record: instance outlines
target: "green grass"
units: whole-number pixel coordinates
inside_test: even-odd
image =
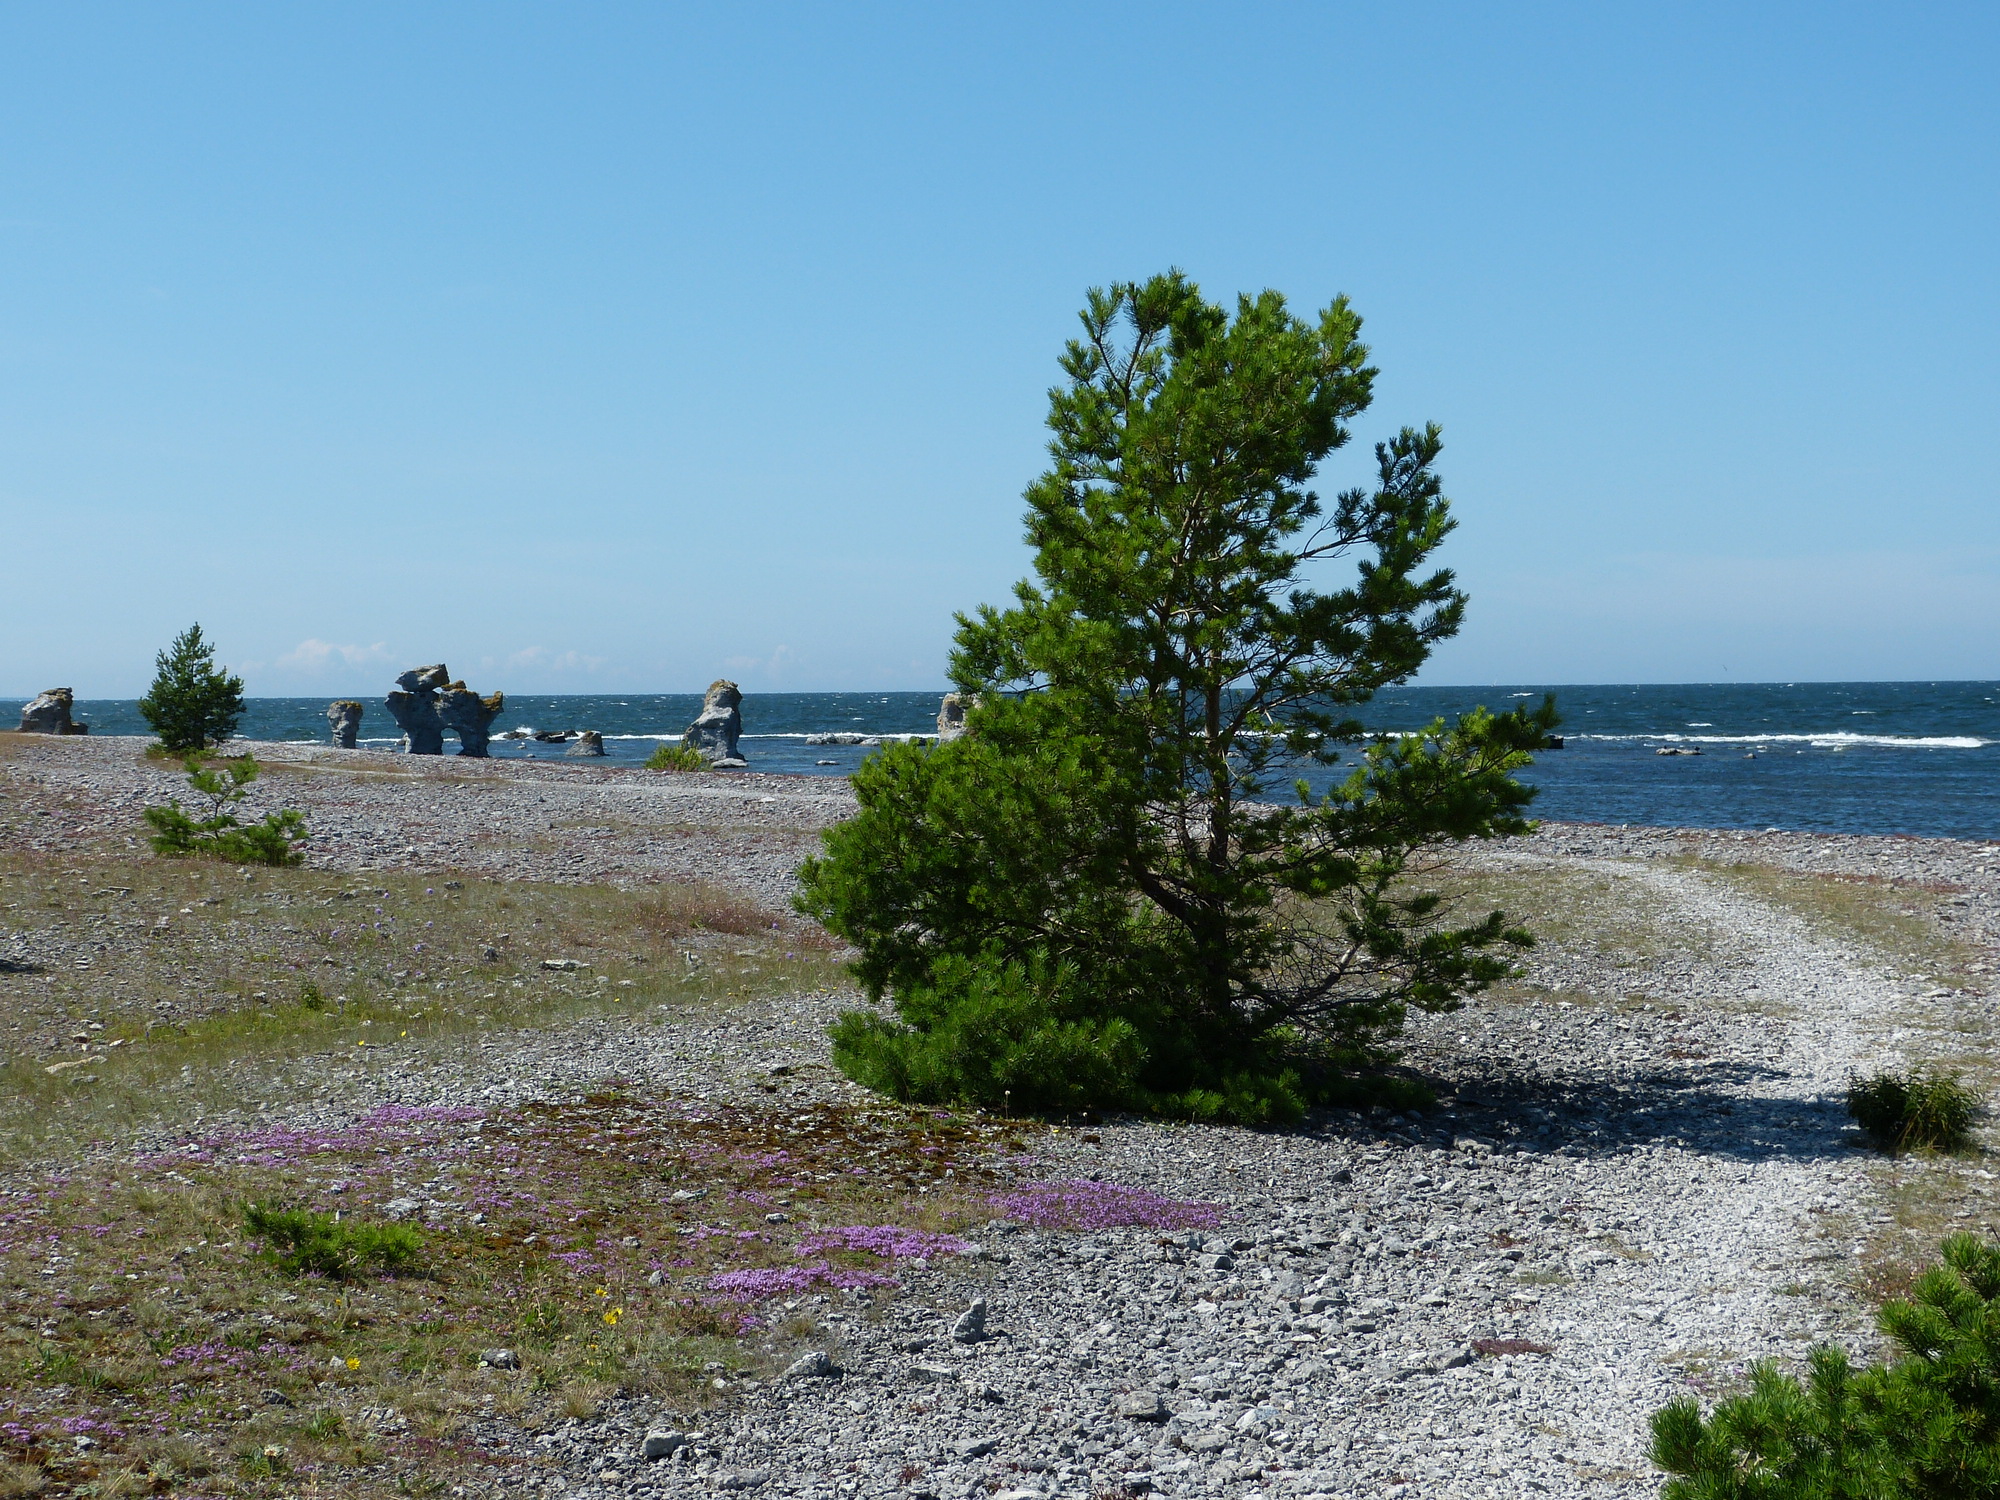
[[[1906,1073],[1889,1070],[1851,1079],[1846,1099],[1850,1114],[1880,1148],[1893,1152],[1924,1150],[1960,1151],[1969,1147],[1969,1131],[1979,1112],[1977,1097],[1956,1075],[1915,1070]]]
[[[864,1275],[870,1284],[835,1305],[881,1317],[897,1295],[890,1262],[866,1251],[799,1243],[818,1227],[892,1224],[930,1233],[964,1231],[992,1214],[986,1195],[1006,1181],[997,1163],[1029,1149],[1013,1125],[916,1112],[774,1103],[760,1110],[612,1092],[571,1104],[497,1112],[384,1110],[340,1131],[232,1130],[202,1137],[196,1149],[102,1161],[58,1173],[14,1174],[4,1207],[13,1227],[0,1240],[0,1398],[30,1434],[10,1451],[64,1493],[130,1473],[156,1492],[208,1491],[274,1497],[292,1494],[368,1497],[420,1479],[491,1480],[470,1426],[485,1412],[508,1416],[533,1431],[589,1416],[614,1392],[663,1402],[681,1425],[834,1336],[805,1292],[743,1302],[712,1284],[717,1273],[820,1267]],[[406,1192],[428,1200],[424,1228],[384,1221],[382,1204]],[[97,1448],[79,1452],[63,1424],[99,1423]],[[480,1355],[508,1348],[519,1368],[490,1368]]]
[[[644,763],[645,769],[681,772],[696,772],[709,770],[709,763],[706,757],[690,746],[661,744]]]

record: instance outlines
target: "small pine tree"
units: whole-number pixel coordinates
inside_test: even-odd
[[[148,693],[137,706],[168,752],[185,753],[219,745],[231,737],[245,710],[242,679],[214,666],[214,647],[206,641],[198,622],[176,637],[170,648],[156,655],[156,675]]]
[[[227,776],[204,767],[197,755],[184,762],[192,790],[210,800],[209,816],[196,820],[183,811],[178,802],[143,809],[143,818],[155,831],[150,840],[155,851],[163,855],[211,857],[237,863],[255,863],[282,867],[302,864],[304,855],[296,846],[307,837],[303,814],[289,808],[267,815],[260,824],[244,825],[227,809],[247,797],[247,786],[259,775],[255,760],[247,756],[227,764]]]
[[[1898,1352],[1889,1363],[1856,1371],[1836,1346],[1813,1349],[1804,1383],[1766,1361],[1751,1366],[1749,1390],[1719,1403],[1705,1419],[1696,1400],[1685,1396],[1654,1412],[1652,1460],[1671,1475],[1662,1492],[1664,1500],[1993,1500],[2000,1495],[2000,1247],[1961,1233],[1942,1242],[1942,1264],[1918,1279],[1911,1300],[1886,1303],[1878,1321]]]

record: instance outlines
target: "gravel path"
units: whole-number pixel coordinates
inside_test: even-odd
[[[1839,1103],[1847,1072],[1896,1060],[1929,1038],[1990,1035],[1992,994],[1922,989],[1886,959],[1686,863],[1689,856],[1906,881],[1937,897],[1962,942],[2000,942],[2000,870],[1991,845],[1563,826],[1484,852],[1485,867],[1505,874],[1616,882],[1618,908],[1644,917],[1656,949],[1639,965],[1584,942],[1538,950],[1519,990],[1411,1028],[1409,1059],[1444,1084],[1445,1107],[1423,1118],[1334,1112],[1289,1135],[1124,1123],[1038,1136],[1038,1176],[1101,1181],[1220,1207],[1212,1228],[1058,1227],[995,1219],[972,1254],[908,1267],[900,1295],[806,1297],[792,1310],[818,1320],[823,1362],[739,1392],[700,1424],[628,1400],[539,1436],[491,1419],[479,1435],[495,1455],[540,1451],[561,1465],[548,1493],[612,1497],[745,1491],[786,1496],[1190,1495],[1627,1496],[1658,1492],[1644,1453],[1647,1414],[1678,1392],[1715,1389],[1755,1357],[1795,1357],[1822,1338],[1873,1348],[1853,1280],[1853,1223],[1874,1210],[1870,1168]],[[843,783],[755,777],[691,778],[541,765],[347,767],[337,752],[262,746],[313,773],[284,779],[284,797],[314,822],[314,863],[456,868],[557,878],[662,879],[695,872],[781,901],[797,854],[852,805]],[[850,997],[811,996],[657,1026],[594,1020],[557,1031],[490,1037],[430,1063],[327,1061],[332,1096],[483,1105],[569,1096],[602,1078],[772,1107],[757,1081],[790,1066],[783,1106],[858,1096],[825,1063],[824,1024]],[[13,834],[31,841],[115,836],[174,780],[118,744],[67,745],[7,764]],[[985,1302],[984,1334],[958,1340],[951,1329],[976,1296]]]
[[[1335,1113],[1290,1136],[1133,1123],[1049,1133],[1039,1175],[1102,1180],[1227,1208],[1209,1231],[1048,1229],[1001,1219],[982,1237],[981,1254],[910,1271],[895,1300],[803,1298],[836,1374],[802,1374],[751,1388],[701,1426],[634,1402],[536,1438],[495,1421],[481,1434],[497,1453],[542,1450],[567,1470],[552,1492],[601,1497],[743,1490],[789,1495],[1079,1496],[1121,1489],[1171,1495],[1637,1495],[1658,1491],[1644,1456],[1647,1414],[1678,1392],[1715,1389],[1759,1356],[1794,1357],[1826,1337],[1868,1353],[1867,1318],[1852,1296],[1854,1245],[1828,1231],[1869,1210],[1872,1188],[1839,1099],[1849,1068],[1879,1062],[1922,1013],[1876,960],[1693,870],[1526,848],[1496,855],[1517,868],[1568,867],[1631,883],[1630,898],[1691,955],[1609,973],[1576,951],[1537,956],[1526,993],[1615,995],[1618,1006],[1528,998],[1420,1021],[1411,1057],[1454,1089],[1443,1112],[1418,1119]],[[490,1043],[486,1065],[397,1080],[407,1102],[480,1102],[573,1093],[598,1076],[749,1104],[774,1064],[794,1068],[794,1102],[857,1097],[824,1063],[821,1026],[842,1000],[817,996],[740,1013],[702,1029],[596,1026],[530,1044]],[[975,1296],[986,1299],[988,1336],[957,1342],[950,1329]],[[668,1459],[643,1457],[648,1432],[682,1443]]]

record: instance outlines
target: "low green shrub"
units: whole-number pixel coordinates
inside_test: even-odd
[[[1428,1108],[1436,1097],[1419,1082],[1369,1071],[1381,1060],[1367,1049],[1314,1049],[1290,1032],[1269,1033],[1262,1051],[1208,1049],[1170,1014],[1131,997],[1108,1002],[1102,975],[1088,980],[1076,965],[985,956],[946,956],[933,960],[929,981],[898,994],[894,1019],[870,1012],[847,1012],[831,1028],[833,1061],[846,1075],[865,1086],[908,1103],[968,1105],[1033,1116],[1128,1110],[1174,1119],[1262,1128],[1290,1126],[1311,1106]]]
[[[244,1206],[243,1217],[247,1232],[265,1241],[263,1256],[281,1269],[295,1275],[315,1274],[331,1279],[354,1279],[372,1271],[392,1275],[412,1267],[424,1244],[418,1231],[409,1226],[343,1223],[336,1217],[307,1210],[253,1202]]]
[[[1877,1321],[1899,1352],[1888,1365],[1855,1371],[1843,1351],[1826,1345],[1811,1351],[1805,1383],[1765,1361],[1751,1367],[1749,1393],[1720,1402],[1705,1420],[1695,1399],[1682,1397],[1653,1414],[1651,1459],[1670,1474],[1662,1500],[1992,1500],[2000,1491],[2000,1247],[1963,1233],[1942,1242],[1943,1263],[1917,1280],[1911,1300],[1885,1304]]]
[[[1978,1099],[1956,1076],[1914,1069],[1907,1073],[1887,1071],[1850,1079],[1846,1102],[1851,1116],[1881,1148],[1892,1152],[1926,1148],[1954,1151],[1968,1144],[1968,1133],[1978,1113]]]
[[[859,1083],[907,1102],[980,1104],[1030,1114],[1126,1107],[1134,1103],[1132,1081],[1145,1056],[1136,1028],[1123,1018],[1067,1017],[1050,1006],[1021,963],[984,965],[949,957],[937,962],[931,987],[902,997],[897,1021],[859,1011],[842,1015],[830,1031],[835,1065]],[[1064,972],[1049,987],[1059,992],[1075,980]]]
[[[142,816],[155,831],[148,840],[157,854],[181,857],[208,857],[235,863],[290,866],[302,863],[304,855],[296,846],[307,836],[302,813],[288,809],[269,814],[260,823],[244,825],[227,809],[247,796],[247,786],[258,777],[259,769],[251,756],[223,763],[226,772],[209,768],[198,754],[184,760],[192,790],[210,800],[208,816],[199,819],[189,816],[175,800],[165,807],[148,807]]]
[[[647,769],[686,772],[703,771],[709,769],[709,761],[698,750],[684,744],[677,745],[661,744],[644,764]]]

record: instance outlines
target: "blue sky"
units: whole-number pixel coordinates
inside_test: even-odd
[[[378,692],[403,665],[442,659],[484,691],[684,690],[725,672],[754,690],[938,686],[954,610],[1001,598],[1026,567],[1018,496],[1042,462],[1044,396],[1085,287],[1180,265],[1216,297],[1275,286],[1307,312],[1345,291],[1361,310],[1383,379],[1325,489],[1362,479],[1371,442],[1407,422],[1440,421],[1460,528],[1447,551],[1473,598],[1466,633],[1436,656],[1427,682],[2000,677],[2000,373],[1995,255],[2000,13],[1987,7],[1689,6],[114,6],[58,3],[0,11],[0,690],[135,695],[170,634],[198,618],[258,694]]]

